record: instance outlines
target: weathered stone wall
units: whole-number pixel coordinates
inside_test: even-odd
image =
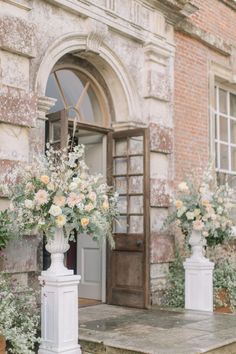
[[[44,152],[45,116],[54,102],[45,96],[45,90],[48,77],[52,68],[63,55],[71,52],[75,58],[85,59],[93,65],[103,78],[110,91],[110,95],[113,102],[113,129],[125,129],[138,126],[148,127],[150,134],[150,220],[151,224],[150,245],[150,271],[152,302],[157,303],[160,299],[160,292],[165,285],[165,280],[169,262],[173,259],[174,237],[162,232],[162,222],[167,215],[174,182],[173,150],[174,146],[173,132],[175,128],[173,119],[174,61],[175,53],[174,26],[187,17],[195,8],[186,1],[171,0],[161,1],[125,1],[117,0],[111,1],[69,0],[29,0],[17,1],[0,0],[0,166],[2,170],[16,161],[28,162],[29,153],[35,150]],[[30,242],[23,240],[20,244],[12,243],[5,252],[5,258],[1,265],[2,269],[15,273],[27,283],[29,275],[39,271],[41,266],[37,259],[39,241],[32,237]],[[7,204],[7,200],[2,198],[0,204],[3,209]]]

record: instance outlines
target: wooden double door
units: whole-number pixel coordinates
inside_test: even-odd
[[[89,167],[91,173],[102,173],[109,184],[112,184],[119,195],[119,208],[120,214],[118,220],[113,223],[113,234],[115,241],[115,247],[112,251],[107,244],[103,249],[99,249],[98,245],[85,235],[77,235],[76,243],[72,243],[67,256],[67,264],[69,268],[73,268],[76,274],[81,274],[80,297],[100,300],[109,304],[128,306],[140,308],[148,308],[150,303],[149,288],[149,163],[148,153],[149,149],[148,133],[146,129],[135,129],[117,132],[99,127],[78,123],[76,127],[68,118],[65,110],[52,114],[48,116],[47,131],[47,141],[56,146],[66,146],[68,135],[74,135],[74,143],[81,143],[85,145],[85,160]]]

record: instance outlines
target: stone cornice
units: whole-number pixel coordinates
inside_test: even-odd
[[[232,53],[232,48],[230,44],[229,44],[221,38],[210,33],[202,29],[187,21],[183,21],[178,24],[175,28],[176,30],[184,33],[198,40],[207,46],[211,48],[216,51],[217,51],[226,56],[230,56]]]
[[[189,16],[198,10],[198,7],[192,4],[190,0],[150,0],[148,1],[163,12],[166,18],[167,22],[169,22],[175,24]]]
[[[234,0],[218,0],[231,8],[236,11],[236,1]]]
[[[2,1],[11,5],[13,5],[19,8],[24,10],[29,11],[32,9],[32,0],[2,0]]]
[[[124,2],[127,9],[125,16],[119,12],[119,8],[115,6],[111,8],[106,4],[110,3],[107,1],[105,6],[98,5],[95,1],[89,0],[43,0],[83,18],[90,18],[105,24],[112,30],[120,33],[125,36],[130,37],[142,43],[146,42],[148,37],[149,42],[161,39],[161,40],[166,39],[165,26],[165,22],[174,23],[184,19],[198,9],[187,0],[129,0],[129,2]]]

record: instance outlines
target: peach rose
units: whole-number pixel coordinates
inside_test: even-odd
[[[40,177],[40,181],[45,184],[47,185],[48,184],[50,179],[49,180],[49,176],[45,175],[43,175]]]
[[[86,228],[89,223],[89,219],[87,218],[82,218],[81,220],[81,224],[83,228]]]
[[[183,202],[180,200],[176,200],[175,202],[175,206],[178,210],[179,209],[183,206]]]

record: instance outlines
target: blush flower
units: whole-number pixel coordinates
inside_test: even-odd
[[[40,189],[35,195],[34,200],[35,198],[35,203],[38,205],[42,205],[47,203],[48,201],[48,193],[44,190]]]
[[[93,192],[89,193],[89,196],[88,196],[90,200],[92,200],[94,203],[96,200],[97,196],[95,192]]]
[[[197,231],[201,231],[204,227],[204,223],[200,220],[197,220],[193,221],[193,229]]]
[[[77,204],[81,202],[81,198],[80,195],[77,194],[73,192],[71,193],[70,193],[67,199],[67,202],[68,206],[72,208]]]
[[[54,204],[58,206],[63,207],[65,205],[66,199],[64,196],[56,195],[55,197],[54,195],[53,202]]]
[[[94,209],[94,205],[91,203],[88,204],[84,206],[86,207],[84,209],[89,212]]]

